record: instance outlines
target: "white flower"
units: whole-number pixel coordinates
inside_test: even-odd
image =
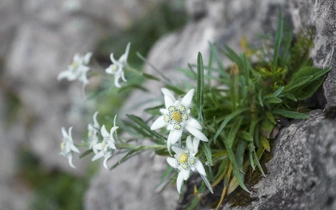
[[[193,142],[191,139],[191,136],[188,136],[186,142],[186,148],[184,149],[179,147],[173,146],[172,148],[175,153],[175,158],[168,157],[167,160],[168,164],[179,171],[179,172],[176,183],[178,192],[180,193],[183,182],[183,180],[187,180],[189,178],[190,174],[191,171],[196,172],[206,177],[206,173],[202,163],[201,163],[199,159],[194,156],[198,153],[198,148],[199,140],[195,137]]]
[[[124,82],[127,82],[124,75],[124,68],[128,65],[127,60],[129,52],[130,47],[130,43],[128,43],[126,47],[126,50],[124,54],[117,60],[114,58],[113,53],[110,54],[110,58],[112,62],[112,64],[107,68],[105,69],[106,73],[114,75],[114,82],[116,87],[120,88],[121,86],[119,82],[120,77]]]
[[[118,116],[115,116],[114,121],[114,126],[111,128],[110,133],[108,133],[105,127],[105,125],[103,125],[101,129],[101,133],[103,138],[103,141],[102,142],[95,145],[94,147],[94,151],[97,151],[97,152],[93,158],[92,157],[92,161],[94,161],[100,158],[104,157],[104,162],[103,164],[106,169],[108,169],[107,162],[107,160],[111,158],[113,155],[113,153],[116,148],[115,144],[115,140],[113,136],[114,132],[118,129],[118,126],[115,126],[116,122],[116,117]],[[98,152],[98,149],[99,150],[101,151]]]
[[[69,128],[69,133],[67,134],[63,126],[62,129],[63,140],[60,146],[61,148],[61,150],[60,155],[65,156],[67,159],[68,157],[69,164],[72,168],[76,168],[75,167],[72,162],[73,152],[75,152],[79,153],[79,151],[75,146],[73,142],[72,135],[71,136],[72,127]]]
[[[72,64],[68,66],[67,70],[63,71],[58,75],[57,79],[60,80],[64,78],[68,79],[68,81],[73,81],[77,79],[83,83],[84,87],[88,84],[87,73],[87,72],[91,69],[87,66],[89,62],[92,55],[91,51],[82,56],[80,54],[76,54],[74,55]]]
[[[181,138],[183,130],[185,129],[191,134],[197,138],[203,141],[208,141],[208,138],[201,132],[202,128],[199,122],[190,116],[190,107],[192,99],[194,93],[194,89],[192,89],[183,97],[181,101],[175,99],[171,92],[163,87],[161,90],[164,95],[165,105],[166,109],[160,109],[160,111],[163,115],[158,118],[151,126],[151,130],[155,130],[167,126],[167,128],[170,132],[167,141],[167,147],[170,152],[170,147],[174,144]]]
[[[93,124],[88,124],[88,138],[89,148],[94,150],[95,153],[97,153],[96,148],[93,146],[96,145],[98,142],[98,134],[100,126],[96,119],[98,114],[98,112],[95,112],[93,116]]]

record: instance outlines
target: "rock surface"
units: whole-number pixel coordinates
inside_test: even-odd
[[[336,121],[324,118],[322,110],[317,110],[310,113],[310,119],[306,121],[297,121],[282,130],[279,135],[272,150],[273,157],[266,165],[268,173],[260,182],[253,187],[251,196],[254,201],[246,206],[242,207],[232,207],[227,203],[222,209],[256,209],[260,210],[273,209],[285,209],[289,210],[310,209],[316,209],[331,210],[336,208],[336,182],[335,178],[336,170]]]
[[[334,66],[336,56],[334,56],[335,38],[334,28],[335,14],[335,3],[331,0],[324,1],[284,0],[254,0],[246,2],[245,0],[217,0],[213,1],[197,0],[187,0],[187,7],[192,19],[184,28],[161,39],[153,47],[147,60],[175,83],[186,89],[191,87],[179,82],[185,79],[180,73],[173,70],[177,68],[187,68],[187,63],[196,63],[197,52],[201,51],[205,61],[209,55],[209,47],[206,42],[224,43],[236,50],[240,51],[239,44],[243,36],[252,42],[261,34],[275,32],[279,13],[282,12],[287,21],[291,22],[296,33],[302,28],[311,26],[316,27],[315,47],[313,54],[315,65],[321,67]],[[324,119],[322,110],[311,112],[311,119],[307,121],[298,121],[282,131],[274,148],[274,158],[267,164],[269,175],[255,186],[253,196],[258,200],[245,207],[235,209],[335,209],[334,199],[336,196],[334,190],[335,180],[332,175],[335,169],[335,121]],[[160,84],[151,81],[145,84],[156,96],[152,98],[143,98],[142,91],[133,91],[123,111],[127,113],[134,113],[138,115],[143,108],[163,103],[157,100],[142,106],[134,106],[140,99],[148,100],[161,97]],[[101,180],[106,180],[108,174],[99,173],[88,192],[90,196],[97,193],[97,186],[102,186],[101,190],[109,192],[101,196],[106,198],[115,197],[112,185],[104,187]],[[336,95],[334,72],[332,71],[324,85],[324,89],[327,106],[333,106]],[[136,186],[132,184],[132,190],[136,192],[144,187],[145,183],[140,183]],[[159,76],[147,65],[145,70]],[[108,209],[108,205],[103,205],[96,209]],[[230,204],[225,204],[224,209],[231,209]],[[328,168],[324,166],[326,160],[329,164]],[[123,173],[117,168],[115,173]],[[90,201],[86,206],[91,209]],[[119,181],[108,179],[114,183]],[[225,65],[230,64],[224,59]],[[333,129],[328,133],[328,129]]]

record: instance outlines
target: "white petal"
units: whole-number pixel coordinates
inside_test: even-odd
[[[189,135],[186,140],[186,146],[188,150],[194,151],[193,148],[193,144],[191,138],[191,136]]]
[[[207,143],[208,139],[200,130],[196,129],[193,127],[187,125],[186,128],[192,135],[200,140],[205,141],[206,141]]]
[[[190,174],[190,170],[183,170],[179,173],[182,173],[183,179],[186,180],[189,178]]]
[[[102,151],[98,153],[90,160],[94,161],[103,157],[104,156],[104,152]]]
[[[165,105],[167,109],[170,106],[174,105],[176,100],[175,99],[171,92],[167,89],[163,88],[161,90],[164,95]]]
[[[105,72],[108,74],[114,74],[112,68],[112,66],[115,66],[112,64],[107,68],[106,67]]]
[[[130,44],[132,43],[129,42],[126,47],[125,53],[121,56],[120,60],[123,64],[127,64],[128,54],[129,56]]]
[[[172,148],[173,150],[176,154],[177,158],[183,153],[184,153],[185,149],[179,148],[181,147],[173,146]]]
[[[176,159],[174,158],[168,157],[167,160],[168,163],[171,167],[176,168],[177,167],[176,163]]]
[[[171,130],[168,137],[167,141],[169,141],[172,145],[174,144],[181,138],[183,130],[182,129],[180,130]]]
[[[104,124],[101,128],[101,133],[103,137],[108,136],[109,136],[109,133],[107,131],[105,127],[105,126]]]
[[[111,158],[112,156],[112,154],[108,154],[105,158],[103,164],[106,169],[109,169],[107,165],[107,160]]]
[[[63,71],[58,74],[57,80],[63,80],[61,79],[66,78],[69,80],[67,81],[72,81],[76,79],[77,76],[72,72],[67,70],[68,71]]]
[[[85,54],[83,61],[86,66],[89,62],[92,55],[92,54],[93,53],[89,52]]]
[[[206,176],[206,173],[202,163],[197,159],[195,165],[197,171],[201,174],[205,176]]]
[[[127,82],[127,80],[126,80],[124,75],[124,71],[121,72],[121,77],[124,82]]]
[[[193,152],[196,153],[198,152],[198,149],[200,140],[199,139],[195,137],[193,143]]]
[[[62,127],[62,133],[63,137],[66,137],[67,139],[68,136],[66,132],[64,127]]]
[[[190,116],[187,122],[187,126],[188,125],[197,129],[202,130],[202,127],[200,123],[195,119],[191,117]]]
[[[176,183],[178,193],[180,194],[181,193],[181,189],[183,182],[183,173],[182,172],[183,170],[179,172]]]
[[[192,100],[194,92],[194,89],[191,89],[183,98],[181,102],[182,106],[183,105],[188,109],[190,107]]]
[[[97,120],[97,116],[99,112],[97,111],[96,111],[93,116],[94,127],[97,129],[98,127],[99,129],[99,124]]]
[[[69,142],[73,142],[72,135],[72,127],[70,127],[68,132],[68,136]]]
[[[72,143],[70,146],[71,150],[75,152],[80,153],[80,152],[77,147],[75,147]]]
[[[121,86],[119,82],[120,76],[119,74],[115,74],[114,81],[115,86],[118,88],[122,87]]]
[[[165,117],[161,116],[159,118],[155,120],[151,127],[151,130],[155,130],[163,127],[166,126],[166,121],[165,123],[164,118]]]
[[[72,159],[72,155],[69,155],[68,158],[69,165],[73,168],[75,168],[75,166],[73,164]]]

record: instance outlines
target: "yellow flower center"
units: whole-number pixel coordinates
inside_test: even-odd
[[[182,116],[180,112],[176,111],[174,111],[171,115],[171,117],[174,121],[179,122],[181,122],[182,118]]]
[[[180,164],[185,163],[188,161],[188,155],[186,153],[182,153],[179,157],[178,160]]]
[[[90,131],[89,130],[88,135],[89,138],[92,137],[92,132]]]
[[[117,65],[113,64],[111,67],[112,72],[113,71],[116,71],[117,69]]]
[[[78,67],[78,63],[77,62],[73,62],[72,65],[73,68],[77,68]]]
[[[106,143],[105,141],[102,141],[101,146],[102,150],[104,150]]]
[[[61,150],[64,150],[65,148],[65,142],[62,142],[60,145]]]

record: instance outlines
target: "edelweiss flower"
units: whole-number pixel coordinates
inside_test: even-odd
[[[118,116],[115,116],[114,121],[114,126],[111,128],[110,133],[108,133],[105,127],[105,125],[103,125],[101,129],[101,133],[103,138],[103,141],[102,142],[95,145],[93,150],[95,151],[100,150],[100,151],[96,153],[96,154],[92,159],[92,161],[94,161],[102,157],[105,157],[104,162],[103,164],[106,169],[108,169],[107,162],[107,160],[113,156],[113,153],[116,148],[115,144],[115,140],[113,136],[114,132],[118,129],[118,126],[115,126],[116,118]]]
[[[114,82],[116,87],[120,88],[121,86],[119,83],[119,79],[121,78],[124,82],[128,82],[127,81],[124,76],[124,68],[128,65],[127,60],[129,52],[130,47],[130,43],[128,43],[126,47],[126,51],[125,52],[119,59],[120,60],[115,60],[115,59],[112,52],[110,55],[110,58],[112,62],[112,64],[107,68],[105,69],[106,73],[114,75]]]
[[[199,159],[194,156],[198,153],[198,148],[199,140],[195,137],[193,142],[191,139],[191,136],[188,136],[186,142],[186,148],[184,149],[179,147],[173,146],[172,148],[175,153],[175,158],[168,157],[167,160],[168,164],[179,171],[179,172],[176,183],[178,192],[180,193],[183,182],[183,180],[187,180],[188,179],[190,175],[190,171],[196,172],[196,171],[200,174],[206,177],[206,173],[202,163],[201,163]]]
[[[72,127],[69,128],[69,133],[67,134],[63,126],[62,129],[63,140],[60,146],[61,148],[61,150],[60,155],[65,156],[67,159],[68,157],[69,164],[72,168],[76,168],[75,167],[72,162],[72,158],[73,152],[75,152],[79,153],[79,151],[75,146],[73,142],[72,135],[71,136]]]
[[[91,69],[87,66],[89,62],[92,55],[91,51],[82,56],[80,54],[76,54],[74,55],[72,64],[68,66],[67,70],[64,71],[60,73],[59,74],[57,78],[59,80],[63,79],[64,78],[68,79],[68,81],[72,81],[77,79],[83,83],[84,87],[88,84],[87,73],[87,72]]]
[[[158,118],[151,126],[151,130],[155,130],[165,126],[167,126],[167,128],[170,132],[167,141],[167,147],[170,152],[170,147],[174,144],[181,138],[183,130],[185,129],[194,136],[199,139],[203,141],[208,141],[208,138],[201,132],[202,128],[199,122],[190,116],[190,110],[189,108],[191,104],[193,95],[194,93],[194,89],[192,89],[183,97],[181,101],[176,100],[170,91],[164,88],[161,89],[164,95],[165,105],[166,109],[160,109],[160,111],[163,115]]]
[[[93,124],[88,124],[88,138],[89,148],[94,150],[95,153],[97,153],[96,148],[94,148],[94,144],[95,146],[98,142],[98,138],[99,126],[100,128],[99,122],[98,124],[96,117],[97,119],[98,112],[95,112],[93,116]]]

